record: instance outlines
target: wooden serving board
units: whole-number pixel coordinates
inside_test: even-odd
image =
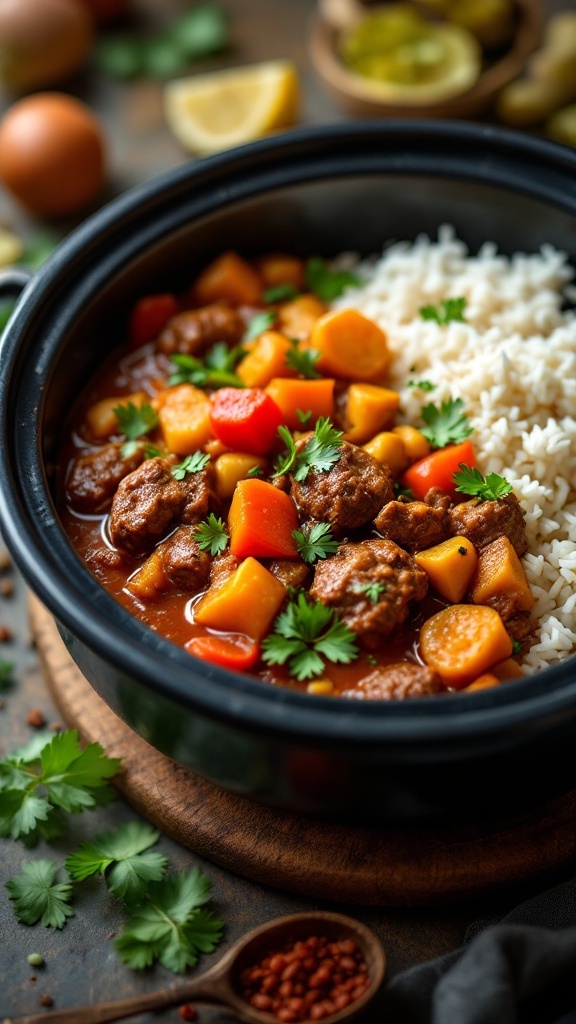
[[[77,728],[84,741],[99,741],[109,755],[123,758],[124,771],[117,784],[125,799],[143,816],[167,834],[214,863],[256,882],[311,897],[359,905],[390,906],[428,905],[446,902],[508,884],[530,880],[576,861],[576,791],[512,819],[498,819],[476,825],[472,823],[423,827],[363,828],[317,821],[263,806],[220,789],[157,751],[120,720],[96,693],[69,656],[53,619],[35,597],[30,598],[31,626],[48,686],[68,727]]]

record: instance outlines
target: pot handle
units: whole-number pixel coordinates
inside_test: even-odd
[[[33,270],[22,267],[8,267],[0,270],[0,299],[11,297],[18,297],[33,277],[35,272]]]

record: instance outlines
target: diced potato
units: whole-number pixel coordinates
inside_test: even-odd
[[[392,432],[400,437],[404,443],[407,456],[410,464],[419,460],[427,456],[430,452],[430,444],[421,432],[412,426],[408,425],[399,425],[392,428]]]
[[[495,676],[502,682],[508,681],[514,679],[523,678],[524,674],[518,662],[512,658],[508,658],[493,667],[492,671]]]
[[[388,466],[394,476],[399,476],[407,467],[409,463],[404,443],[401,437],[392,432],[385,431],[377,434],[363,446],[364,450],[374,457],[380,464]]]
[[[195,620],[202,625],[224,631],[244,633],[255,640],[261,640],[268,631],[284,600],[286,593],[285,586],[254,558],[250,557],[243,560],[236,571],[217,587],[212,587],[194,608]]]
[[[286,361],[286,356],[292,347],[288,338],[279,332],[270,330],[264,332],[257,338],[251,351],[241,360],[236,369],[236,373],[247,387],[265,387],[274,377],[296,377],[296,372],[289,367]]]
[[[236,485],[239,481],[247,478],[251,469],[258,467],[264,471],[267,465],[266,458],[252,454],[237,452],[225,452],[214,461],[214,468],[216,479],[216,490],[219,497],[223,499],[232,498]]]
[[[348,426],[345,435],[346,439],[356,444],[365,443],[377,433],[392,426],[399,406],[399,396],[397,392],[368,383],[354,383],[349,386],[346,416]]]
[[[460,602],[468,589],[476,571],[478,560],[475,548],[467,538],[457,535],[433,547],[419,552],[413,556],[418,565],[427,573],[431,584],[438,593],[454,604]]]
[[[116,396],[103,399],[91,405],[86,414],[86,421],[92,436],[96,439],[103,440],[118,432],[118,423],[116,415],[113,411],[117,406],[132,403],[136,408],[150,402],[150,397],[143,391],[139,391],[126,396],[120,397]]]
[[[306,688],[307,693],[318,696],[330,696],[334,691],[334,685],[332,681],[326,678],[322,678],[308,683]]]
[[[146,560],[138,571],[128,581],[127,588],[134,596],[143,601],[152,600],[167,587],[162,559],[155,550]]]
[[[477,573],[472,590],[472,599],[475,604],[491,604],[494,600],[503,597],[512,598],[516,612],[528,612],[534,607],[534,598],[520,560],[508,538],[502,535],[485,548],[479,556]]]
[[[167,450],[183,456],[192,453],[205,445],[212,435],[210,423],[211,404],[206,393],[190,384],[181,384],[165,392],[159,405],[158,415],[160,427]]]
[[[487,671],[480,676],[471,684],[465,688],[464,692],[467,693],[474,692],[495,687],[500,685],[500,681],[496,675]]]
[[[327,307],[313,294],[305,293],[279,306],[278,315],[281,330],[287,337],[304,341],[308,339],[317,320],[326,313]]]

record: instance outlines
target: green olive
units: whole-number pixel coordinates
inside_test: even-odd
[[[571,52],[576,55],[576,11],[562,11],[550,18],[547,23],[544,34],[544,49],[550,49],[556,53]]]
[[[498,98],[496,109],[498,115],[502,121],[511,126],[520,128],[535,125],[545,120],[554,112],[562,101],[557,87],[552,83],[527,79],[523,79],[514,82],[503,89]]]
[[[561,102],[569,102],[576,97],[576,49],[572,52],[561,53],[550,48],[538,51],[531,59],[528,66],[528,72],[533,79],[556,86],[561,96]]]
[[[446,13],[448,20],[470,31],[479,41],[484,48],[491,49],[501,47],[507,44],[512,37],[514,29],[513,6],[511,0],[459,0],[452,3]]]
[[[576,103],[558,110],[546,123],[545,130],[547,135],[556,141],[572,146],[576,146]]]

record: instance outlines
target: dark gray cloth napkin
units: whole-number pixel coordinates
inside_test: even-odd
[[[385,1024],[576,1024],[576,878],[518,906],[498,924],[475,923],[467,932],[464,945],[454,952],[411,969],[394,978],[385,991],[382,1005]]]

